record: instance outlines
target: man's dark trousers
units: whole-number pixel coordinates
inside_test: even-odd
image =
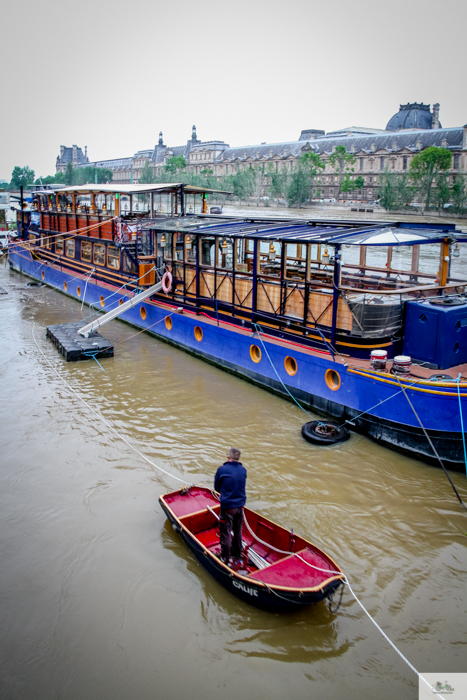
[[[220,520],[219,525],[220,533],[221,555],[226,563],[230,559],[231,553],[234,559],[240,559],[242,552],[242,537],[243,507],[236,507],[238,508],[220,509]],[[231,534],[233,530],[233,539]]]

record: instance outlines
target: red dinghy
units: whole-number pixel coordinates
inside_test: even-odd
[[[337,588],[342,585],[345,577],[342,571],[332,558],[316,546],[248,508],[244,509],[243,541],[244,557],[239,567],[235,569],[221,562],[218,522],[220,508],[218,494],[204,486],[192,486],[161,496],[159,501],[171,524],[206,570],[235,595],[259,607],[277,611],[295,609],[327,598],[331,600]]]

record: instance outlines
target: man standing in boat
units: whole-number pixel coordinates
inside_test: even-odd
[[[245,488],[247,473],[246,469],[239,461],[241,453],[237,448],[231,447],[227,455],[228,461],[218,468],[215,476],[214,487],[220,494],[220,519],[219,523],[221,551],[221,560],[229,564],[231,553],[234,560],[240,560],[242,553],[242,534],[243,510],[246,500],[246,493]]]

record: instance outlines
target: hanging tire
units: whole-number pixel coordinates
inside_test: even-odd
[[[301,432],[304,439],[313,444],[329,445],[345,441],[350,438],[350,432],[345,426],[341,426],[334,423],[322,421],[312,421],[305,424],[302,428]]]

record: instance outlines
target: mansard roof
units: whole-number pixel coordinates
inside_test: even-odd
[[[73,161],[73,147],[64,147],[63,154],[56,159],[62,164],[67,164]],[[88,164],[88,159],[83,153],[82,149],[80,147],[76,147],[76,152],[78,164]]]
[[[455,150],[462,148],[463,128],[436,129],[408,130],[396,132],[385,132],[336,137],[332,135],[306,141],[302,140],[240,147],[228,148],[216,158],[217,162],[252,159],[257,160],[278,157],[285,158],[291,156],[300,157],[304,152],[311,150],[321,155],[330,155],[337,146],[344,145],[347,151],[355,153],[363,152],[368,153],[384,150],[390,153],[404,149],[415,151],[431,146],[441,147],[446,140],[448,149]]]

